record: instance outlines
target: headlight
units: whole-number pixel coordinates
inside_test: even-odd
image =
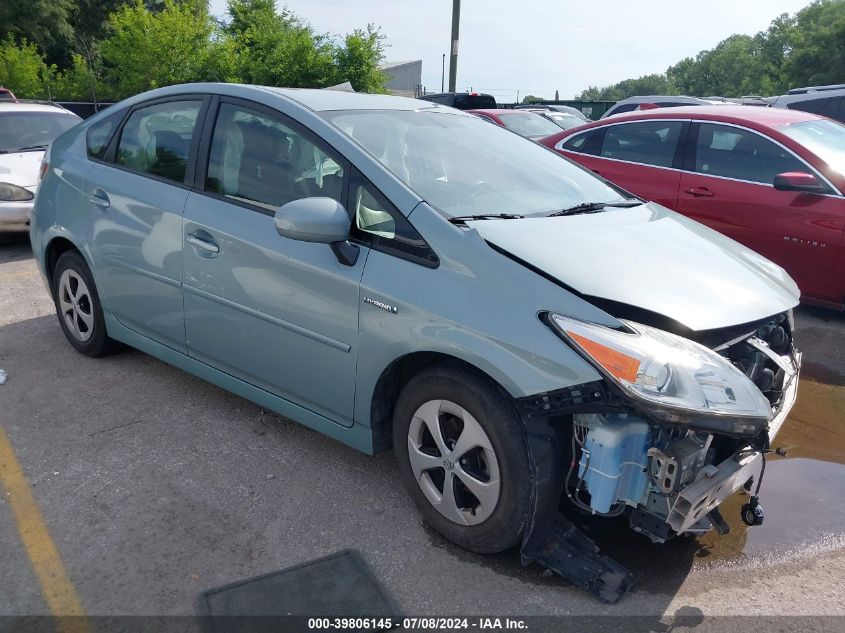
[[[25,201],[33,199],[33,194],[29,191],[19,186],[8,183],[0,183],[0,201],[10,202]]]
[[[746,376],[726,359],[709,349],[688,339],[658,329],[632,322],[623,321],[631,332],[619,331],[553,314],[551,320],[565,338],[595,364],[600,371],[654,417],[664,422],[686,424],[719,432],[740,435],[757,435],[771,418],[772,410],[770,402]]]

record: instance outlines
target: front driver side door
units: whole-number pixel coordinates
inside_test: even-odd
[[[774,177],[780,173],[813,171],[809,166],[785,148],[754,131],[731,125],[700,123],[693,131],[692,151],[687,163],[689,170],[682,175],[678,203],[678,211],[734,239],[783,267],[796,281],[804,297],[841,304],[842,299],[834,276],[828,272],[840,266],[836,255],[843,234],[832,219],[841,198],[801,192],[776,190],[773,185]]]
[[[206,168],[202,156],[199,168],[204,190],[190,193],[184,214],[183,237],[183,284],[185,299],[185,328],[190,356],[342,425],[352,426],[358,338],[359,285],[369,249],[362,245],[355,265],[341,265],[329,245],[298,241],[280,236],[274,228],[274,213],[281,205],[299,198],[322,196],[342,201],[349,169],[346,162],[310,133],[277,112],[249,102],[223,98],[209,120],[203,139],[209,149]]]

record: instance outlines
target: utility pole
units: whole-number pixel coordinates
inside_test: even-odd
[[[441,93],[445,92],[445,59],[446,55],[444,52],[442,55],[442,63],[441,86]]]
[[[449,92],[455,92],[456,88],[457,64],[459,41],[460,0],[453,0],[451,39],[450,74],[449,79]]]

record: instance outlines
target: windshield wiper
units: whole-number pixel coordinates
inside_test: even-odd
[[[37,145],[27,146],[13,150],[9,153],[30,151],[41,150],[46,150],[49,144],[39,144]]]
[[[448,221],[454,224],[460,223],[464,223],[467,221],[494,219],[521,219],[525,216],[517,214],[500,213],[496,214],[484,214],[460,216],[456,216],[448,218]]]
[[[567,208],[548,213],[546,217],[564,216],[577,214],[598,212],[608,207],[628,208],[643,205],[642,201],[627,200],[629,201],[607,202],[589,202],[583,203]]]

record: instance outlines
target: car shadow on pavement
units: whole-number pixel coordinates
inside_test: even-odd
[[[0,264],[12,261],[22,261],[28,259],[32,259],[33,255],[28,234],[24,233],[0,233]]]

